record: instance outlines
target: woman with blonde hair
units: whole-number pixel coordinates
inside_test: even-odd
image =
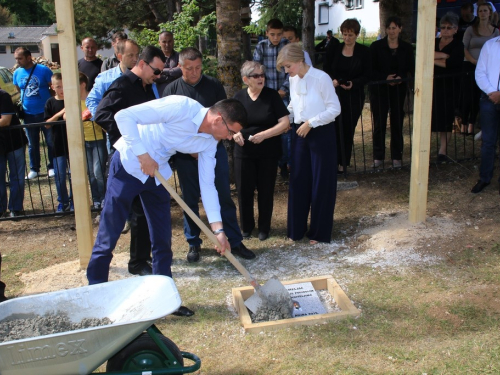
[[[337,174],[337,160],[335,126],[334,120],[340,113],[340,104],[330,79],[327,74],[306,64],[301,46],[294,42],[286,46],[280,51],[277,61],[277,69],[284,67],[290,78],[290,102],[288,109],[293,118],[291,154],[293,167],[290,174],[288,207],[287,234],[290,239],[299,240],[306,236],[310,239],[311,245],[320,242],[330,242],[333,225],[333,218],[336,196]],[[311,217],[310,225],[308,230],[307,221],[310,211]]]

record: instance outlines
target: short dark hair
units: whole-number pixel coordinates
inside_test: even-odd
[[[121,40],[117,43],[116,47],[117,53],[122,54],[124,54],[126,47],[127,43],[130,44],[132,44],[138,47],[140,51],[140,48],[136,41],[131,39],[124,39],[126,40]]]
[[[474,7],[472,3],[470,2],[466,2],[468,3],[463,3],[461,6],[461,10],[465,10],[467,9],[471,11],[472,12],[474,11]]]
[[[220,113],[224,119],[230,123],[238,123],[244,128],[248,127],[247,120],[247,112],[245,108],[241,102],[235,99],[225,99],[218,102],[211,107],[210,108],[211,113]]]
[[[349,18],[351,19],[347,19],[341,24],[340,28],[341,32],[348,31],[352,31],[357,35],[359,35],[361,27],[359,21],[355,18]]]
[[[142,60],[146,62],[146,63],[150,63],[155,59],[153,58],[158,57],[164,64],[166,60],[166,58],[162,51],[158,48],[154,46],[149,45],[144,48],[141,53],[137,62],[137,64]]]
[[[168,35],[174,37],[173,33],[170,31],[162,31],[159,35],[159,37],[163,35]]]
[[[88,76],[81,72],[79,72],[79,82],[80,84],[85,83],[86,87],[88,86]]]
[[[57,72],[53,74],[51,78],[51,80],[55,80],[60,81],[62,80],[62,74],[59,72]]]
[[[298,32],[296,28],[292,26],[285,26],[284,28],[283,26],[283,31],[286,32],[290,32],[290,31],[294,32],[295,37],[299,37]]]
[[[333,34],[332,30],[328,30],[327,33],[327,35],[333,35]]]
[[[116,42],[118,40],[124,40],[128,39],[128,35],[124,32],[123,31],[119,31],[115,33],[112,36],[111,40],[114,42]]]
[[[31,53],[26,47],[22,46],[20,47],[19,47],[14,51],[16,52],[20,52],[26,57],[31,56]]]
[[[397,16],[391,16],[386,19],[385,26],[387,28],[389,27],[391,23],[393,23],[400,28],[402,27],[402,25],[401,18]]]
[[[283,23],[278,19],[271,19],[267,24],[266,30],[275,29],[283,29]]]
[[[194,61],[198,59],[199,59],[203,60],[203,56],[199,50],[193,47],[188,47],[183,49],[182,49],[179,54],[179,63],[182,67],[184,65],[184,61],[187,60]]]

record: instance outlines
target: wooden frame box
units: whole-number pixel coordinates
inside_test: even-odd
[[[331,275],[281,282],[285,285],[308,282],[311,282],[315,290],[327,290],[336,302],[341,311],[337,312],[308,316],[257,323],[252,323],[249,313],[244,303],[254,292],[254,288],[250,286],[237,288],[232,288],[233,303],[239,315],[241,324],[244,328],[246,332],[256,333],[266,330],[270,330],[297,325],[310,325],[327,322],[327,321],[343,319],[348,317],[359,316],[361,312],[353,304]]]

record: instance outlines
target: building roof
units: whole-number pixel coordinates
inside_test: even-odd
[[[35,44],[40,42],[45,36],[50,35],[57,35],[56,27],[56,23],[49,26],[20,26],[0,27],[0,44],[16,45],[31,44]]]

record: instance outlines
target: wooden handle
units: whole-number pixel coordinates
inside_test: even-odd
[[[155,176],[161,183],[169,193],[189,216],[199,227],[215,245],[220,249],[222,247],[215,235],[213,234],[212,230],[207,227],[201,220],[182,199],[173,188],[169,185],[165,179],[158,170],[155,170]],[[230,262],[247,280],[256,290],[260,290],[260,286],[252,275],[246,269],[229,251],[225,251],[224,255]]]

